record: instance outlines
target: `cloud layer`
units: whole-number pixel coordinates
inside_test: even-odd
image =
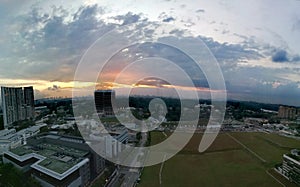
[[[44,7],[37,4],[15,14],[9,14],[4,8],[0,7],[0,13],[5,19],[0,22],[2,31],[0,39],[0,79],[15,79],[49,81],[52,88],[48,84],[45,88],[47,94],[63,89],[60,85],[52,84],[50,82],[72,82],[76,67],[86,50],[101,36],[117,27],[137,23],[144,34],[153,35],[155,29],[143,30],[144,26],[154,22],[150,16],[140,11],[124,11],[120,13],[113,14],[107,7],[98,5],[81,5],[70,9],[63,6],[48,6]],[[172,7],[169,11],[162,10],[157,13],[158,23],[174,24],[181,28],[168,33],[173,37],[154,36],[166,40],[179,39],[184,45],[196,39],[201,39],[216,58],[222,69],[230,97],[238,97],[242,99],[264,100],[271,102],[294,104],[300,94],[299,89],[300,85],[299,80],[300,68],[299,64],[300,56],[287,46],[280,46],[257,39],[255,35],[245,35],[238,33],[234,33],[227,27],[225,22],[212,21],[204,16],[211,13],[211,9],[199,8],[193,10],[194,17],[179,17]],[[232,37],[239,38],[239,41],[225,42],[218,40],[214,37],[205,35],[201,30],[197,33],[193,32],[193,36],[186,34],[189,29],[200,25],[195,20],[203,20],[210,23],[210,27],[215,27],[215,30],[220,30],[223,37]],[[162,54],[170,60],[185,61],[189,60],[179,56],[177,52],[158,47],[153,50],[147,49],[146,54]],[[203,75],[197,75],[194,81],[196,85],[207,87],[207,83]],[[189,10],[192,8],[187,4],[180,4],[169,1],[164,1],[177,7],[181,10]],[[289,32],[298,32],[299,19],[295,19]],[[15,7],[17,2],[13,1],[2,7]],[[193,72],[193,67],[185,66],[186,71]],[[130,55],[135,55],[141,52],[132,50]],[[266,98],[273,98],[270,101]],[[230,9],[230,5],[225,6]]]

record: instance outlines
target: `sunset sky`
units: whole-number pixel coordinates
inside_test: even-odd
[[[35,90],[36,98],[56,96],[71,96],[74,80],[75,70],[83,55],[92,44],[104,34],[119,26],[135,23],[146,25],[152,22],[169,24],[177,27],[175,35],[180,37],[183,44],[190,41],[191,37],[185,37],[185,32],[191,33],[195,39],[200,39],[205,43],[217,60],[222,70],[229,99],[242,100],[249,100],[270,103],[276,103],[300,106],[300,0],[293,0],[263,1],[259,0],[247,1],[234,0],[230,1],[220,0],[213,1],[189,0],[184,1],[172,0],[154,0],[142,1],[134,0],[120,1],[88,0],[60,1],[55,0],[49,1],[45,0],[35,1],[3,0],[0,4],[0,85],[11,86],[22,86],[33,85]],[[207,84],[199,78],[199,91],[207,92]],[[130,48],[127,52],[124,48],[123,54],[129,56],[133,54]],[[176,51],[165,51],[167,57],[174,55]],[[83,86],[89,87],[95,84],[84,82]],[[116,57],[116,61],[120,62],[127,61]],[[116,86],[127,87],[126,82]],[[133,79],[133,75],[128,75],[129,79]],[[138,85],[127,84],[132,87]],[[186,67],[187,71],[193,68]],[[145,52],[150,54],[151,50]]]

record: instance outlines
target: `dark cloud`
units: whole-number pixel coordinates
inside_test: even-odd
[[[85,49],[87,49],[101,34],[105,33],[109,30],[109,26],[106,27],[102,21],[96,19],[96,15],[102,12],[102,9],[96,6],[88,6],[86,7],[81,7],[71,16],[62,8],[52,7],[52,14],[44,13],[41,9],[34,8],[27,14],[19,16],[16,20],[20,26],[20,30],[15,31],[18,33],[18,42],[12,42],[12,44],[16,50],[12,56],[17,59],[27,59],[27,62],[22,64],[22,66],[16,71],[20,71],[20,74],[29,74],[33,78],[44,79],[48,80],[53,79],[63,78],[62,81],[72,80],[74,69]]]
[[[0,74],[8,78],[23,78],[27,75],[31,78],[46,80],[52,80],[69,81],[73,79],[73,75],[77,64],[87,48],[100,37],[117,26],[115,23],[107,23],[96,17],[104,13],[103,8],[96,5],[91,6],[82,6],[72,13],[61,7],[57,7],[53,6],[51,11],[46,12],[42,8],[33,7],[26,13],[12,19],[12,25],[18,25],[15,30],[6,33],[13,33],[10,37],[5,46],[1,46],[0,52],[2,59],[0,58],[1,65]],[[120,21],[121,26],[145,20],[141,20],[141,15],[139,15],[128,12],[127,14],[115,16],[111,18]],[[17,66],[13,73],[7,70],[8,67]],[[16,73],[23,76],[21,77],[15,76]],[[12,64],[8,61],[18,62]]]
[[[158,19],[162,20],[164,22],[171,22],[177,20],[172,16],[170,15],[165,12],[164,12],[160,13],[160,15],[158,17]]]
[[[207,82],[203,73],[199,67],[190,57],[185,54],[180,50],[174,47],[167,45],[163,44],[166,40],[166,39],[158,41],[160,43],[144,43],[139,45],[135,45],[128,47],[128,50],[121,53],[119,53],[112,57],[110,62],[109,71],[117,72],[122,70],[122,65],[118,62],[122,61],[127,63],[125,64],[129,64],[136,61],[141,57],[145,59],[150,58],[157,58],[157,57],[168,60],[184,70],[192,79],[195,85],[201,87],[207,87]],[[160,83],[159,82],[160,81],[154,78],[146,79],[140,83],[146,85],[147,83],[152,84]],[[179,83],[183,81],[178,80],[178,85],[185,86]],[[173,76],[173,71],[170,75],[170,77]],[[151,64],[149,64],[149,68],[152,68]],[[161,67],[164,68],[169,69],[169,67]],[[182,40],[183,43],[188,41]],[[177,38],[172,38],[175,39]]]
[[[288,62],[289,60],[287,56],[287,52],[284,50],[280,50],[276,51],[272,57],[272,61],[275,62]]]
[[[213,40],[213,38],[203,37],[205,36],[199,36],[199,40],[200,39],[205,43],[215,56],[219,62],[231,62],[236,63],[242,60],[258,59],[262,57],[264,57],[254,49],[249,49],[244,46],[241,44],[237,44],[221,43],[217,41]]]
[[[116,16],[114,19],[121,21],[123,21],[122,25],[126,25],[138,22],[139,20],[140,22],[141,16],[139,15],[131,13],[133,12],[129,12],[125,15]]]
[[[184,33],[184,31],[183,30],[175,29],[171,31],[170,30],[169,34],[174,35],[178,37],[182,37]]]
[[[285,50],[281,49],[276,49],[275,51],[274,49],[274,54],[272,56],[272,61],[277,63],[292,62],[299,62],[300,60],[300,56],[298,55],[293,55],[287,54],[289,53]]]
[[[298,98],[300,93],[299,82],[295,82],[286,80],[287,79],[277,77],[278,74],[291,74],[291,71],[287,69],[273,69],[261,67],[241,67],[224,74],[224,77],[226,81],[226,87],[228,91],[228,98],[231,99],[249,100],[262,102],[267,103],[284,103],[292,105],[296,105],[300,106],[300,102]],[[239,79],[236,78],[239,77]]]
[[[295,53],[293,54],[288,51],[290,51],[288,46],[286,43],[286,47],[279,48],[276,46],[264,43],[257,42],[254,36],[250,37],[249,37],[235,33],[232,34],[234,35],[244,40],[243,41],[241,44],[245,49],[251,49],[260,53],[261,55],[261,57],[265,57],[270,58],[271,61],[277,63],[282,63],[287,62],[292,63],[299,62],[300,60],[300,55]]]
[[[51,86],[53,87],[48,87],[48,90],[51,91],[56,91],[60,90],[60,86],[56,85]]]
[[[169,17],[162,20],[164,22],[168,22],[175,21],[175,18],[171,17]]]

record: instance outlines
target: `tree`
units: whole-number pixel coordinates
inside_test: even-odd
[[[141,140],[142,136],[141,137],[141,132],[139,132],[136,134],[136,138],[139,142]]]
[[[11,164],[0,164],[0,186],[9,186],[28,187],[37,187],[41,186],[33,177],[29,176],[16,168]]]

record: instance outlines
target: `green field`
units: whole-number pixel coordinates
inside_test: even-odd
[[[207,151],[200,153],[197,150],[203,134],[195,134],[185,148],[172,158],[166,161],[163,165],[159,164],[149,167],[144,168],[139,186],[227,186],[283,186],[281,183],[287,186],[295,186],[272,170],[275,164],[282,162],[282,155],[294,148],[300,148],[300,141],[293,139],[280,136],[275,134],[255,133],[221,133]],[[162,141],[167,137],[160,132],[151,132],[151,145],[156,144]],[[161,175],[159,174],[162,168]],[[276,181],[277,178],[280,182]]]

